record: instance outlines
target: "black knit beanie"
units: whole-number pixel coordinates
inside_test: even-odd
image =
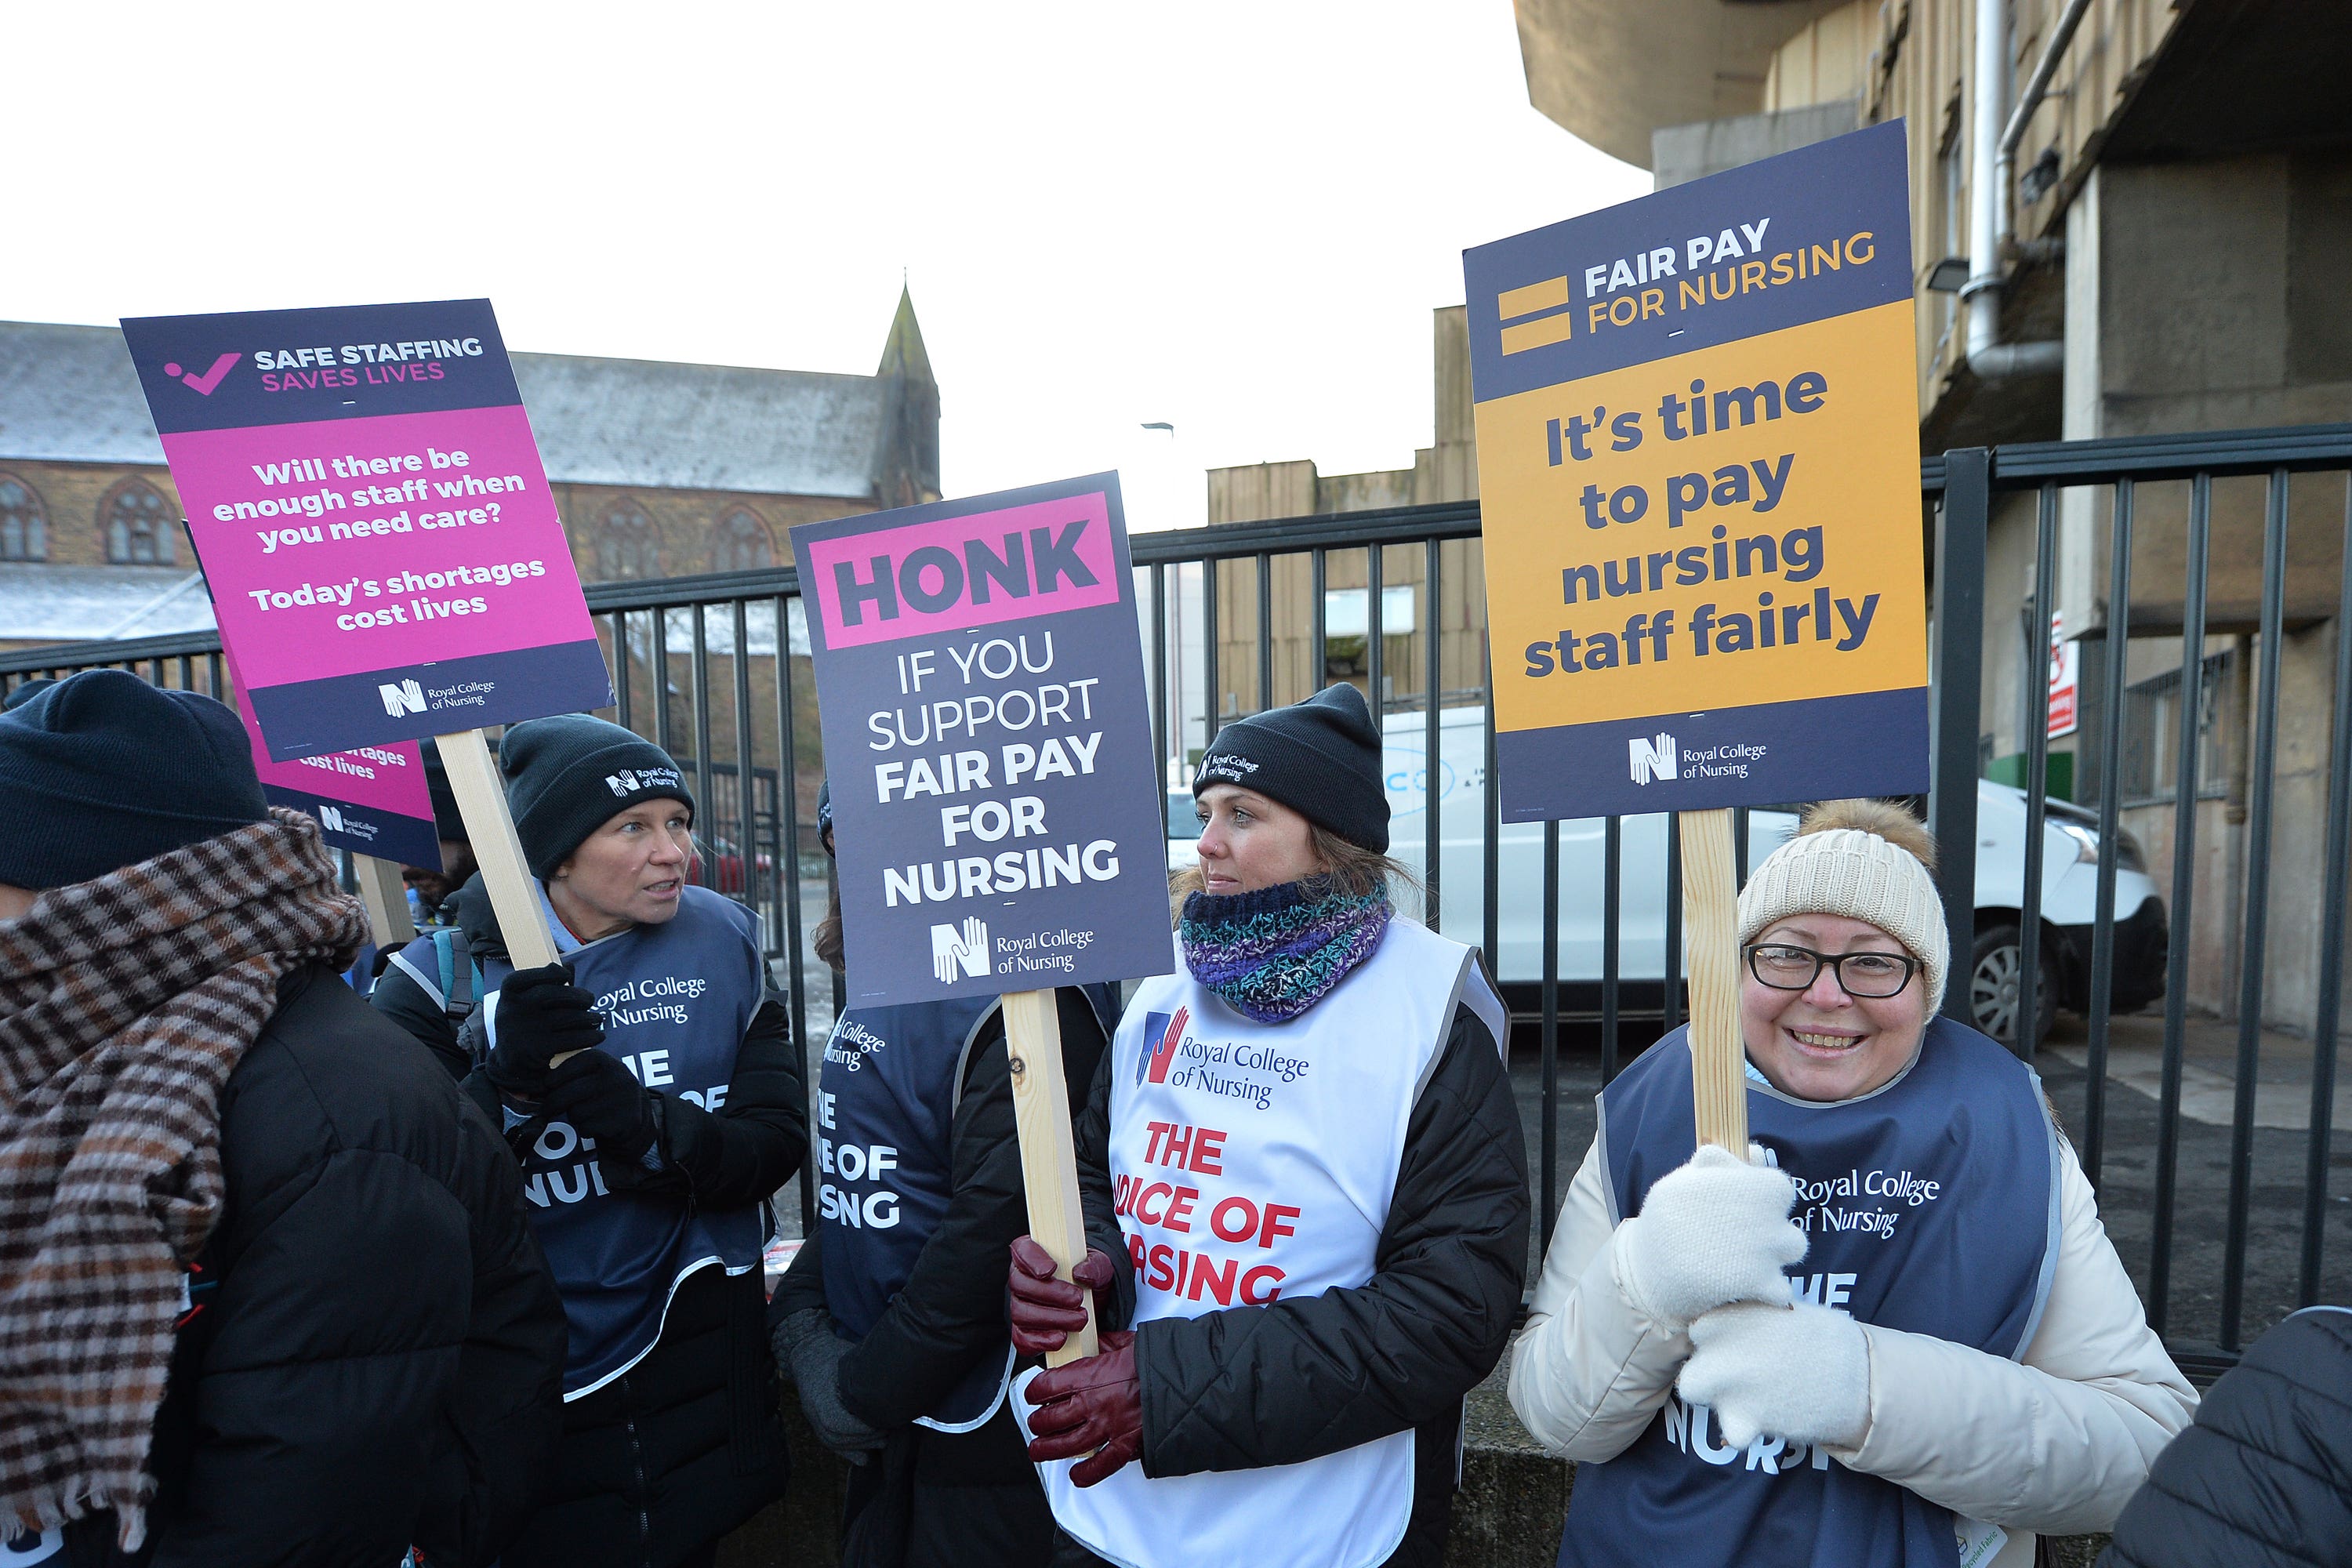
[[[519,837],[532,873],[546,879],[603,824],[622,811],[649,798],[676,799],[693,810],[693,799],[674,760],[659,747],[618,726],[589,716],[572,714],[530,721],[509,729],[500,746],[499,760]]]
[[[1352,685],[1336,684],[1297,704],[1246,717],[1221,729],[1198,765],[1192,787],[1195,795],[1211,784],[1231,783],[1284,804],[1349,843],[1382,854],[1388,849],[1390,812],[1382,782],[1381,740],[1363,695]]]
[[[100,669],[74,675],[0,716],[0,882],[35,891],[79,883],[268,818],[245,728],[232,709],[197,693],[156,688],[122,670]]]
[[[55,679],[44,678],[26,680],[11,689],[4,699],[0,699],[0,710],[9,710],[18,708],[58,683]]]
[[[420,752],[437,836],[442,840],[470,844],[470,836],[459,808],[436,741],[429,737],[421,742]]]

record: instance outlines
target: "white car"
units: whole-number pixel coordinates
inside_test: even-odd
[[[1442,710],[1437,766],[1427,766],[1424,719],[1410,712],[1388,717],[1384,750],[1392,857],[1421,877],[1425,861],[1425,810],[1433,790],[1439,804],[1440,849],[1437,924],[1446,934],[1475,942],[1483,939],[1485,760],[1483,708]],[[1979,780],[1975,938],[1965,973],[1956,962],[1951,984],[1967,986],[1975,1022],[1993,1037],[2013,1042],[2016,1028],[2026,796],[2016,788]],[[2062,1005],[2079,1012],[2087,1006],[2097,858],[2096,814],[2059,799],[2046,803],[2043,842],[2039,1039]],[[1620,894],[1620,1004],[1626,1016],[1657,1015],[1663,999],[1667,902],[1665,814],[1622,818]],[[1604,935],[1604,823],[1593,817],[1559,824],[1559,973],[1563,1016],[1598,1016]],[[1516,1010],[1533,1011],[1542,974],[1543,833],[1541,824],[1505,824],[1499,837],[1498,974]],[[2126,832],[2120,838],[2115,892],[2115,1011],[2133,1011],[2163,994],[2168,941],[2166,910],[2136,843]],[[1192,865],[1197,825],[1189,789],[1179,783],[1169,789],[1170,870]],[[1751,809],[1746,858],[1750,870],[1792,833],[1796,817],[1786,810]]]

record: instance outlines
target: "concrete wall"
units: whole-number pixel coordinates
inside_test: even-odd
[[[1830,102],[1659,129],[1653,135],[1652,163],[1657,189],[1664,189],[1828,139],[1857,128],[1858,105],[1850,96]]]
[[[2341,149],[2100,167],[2089,177],[2069,219],[2064,433],[2068,439],[2332,422],[2352,418],[2352,326],[2341,302],[2352,294],[2352,153]],[[2347,488],[2342,475],[2308,475],[2290,481],[2285,589],[2263,1014],[2273,1025],[2307,1031],[2315,1016],[2336,607],[2341,577]],[[2238,675],[2219,713],[2230,795],[2200,805],[2194,907],[2175,934],[2189,945],[2191,1005],[2229,1017],[2238,1008],[2251,840],[2250,779],[2267,480],[2255,476],[2214,481],[2207,582],[2209,651],[2236,646]],[[2179,668],[2190,487],[2184,481],[2136,488],[2129,679]],[[2062,509],[2059,595],[2071,626],[2105,626],[2112,497],[2105,489],[2068,491]],[[2169,806],[2135,809],[2126,823],[2148,849],[2151,874],[2169,888],[2175,817]],[[1985,721],[1990,730],[2014,710],[2014,689],[1996,694],[1990,640]],[[1988,637],[2004,585],[1997,574],[1988,582]]]

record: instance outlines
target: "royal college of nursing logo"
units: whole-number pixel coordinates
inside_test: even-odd
[[[955,984],[960,973],[978,979],[990,973],[988,925],[976,918],[966,918],[961,929],[948,924],[932,924],[930,932],[935,976],[944,984]]]
[[[1147,1015],[1143,1044],[1137,1059],[1136,1081],[1139,1086],[1147,1083],[1163,1083],[1189,1024],[1189,1008],[1181,1007],[1172,1015],[1153,1012]]]
[[[1662,732],[1651,741],[1637,736],[1628,740],[1631,781],[1643,786],[1654,780],[1675,780],[1677,776],[1677,742],[1672,735]]]
[[[396,684],[382,683],[377,689],[387,715],[397,718],[408,714],[423,714],[425,710],[426,700],[419,682],[410,678]]]

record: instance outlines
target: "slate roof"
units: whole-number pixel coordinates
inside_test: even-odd
[[[856,499],[870,497],[884,465],[895,384],[891,378],[516,353],[516,374],[552,481]],[[163,454],[118,330],[107,327],[0,321],[0,459],[162,465]]]
[[[0,640],[42,645],[116,637],[131,638],[212,629],[215,622],[200,575],[190,567],[91,566],[0,563]]]

